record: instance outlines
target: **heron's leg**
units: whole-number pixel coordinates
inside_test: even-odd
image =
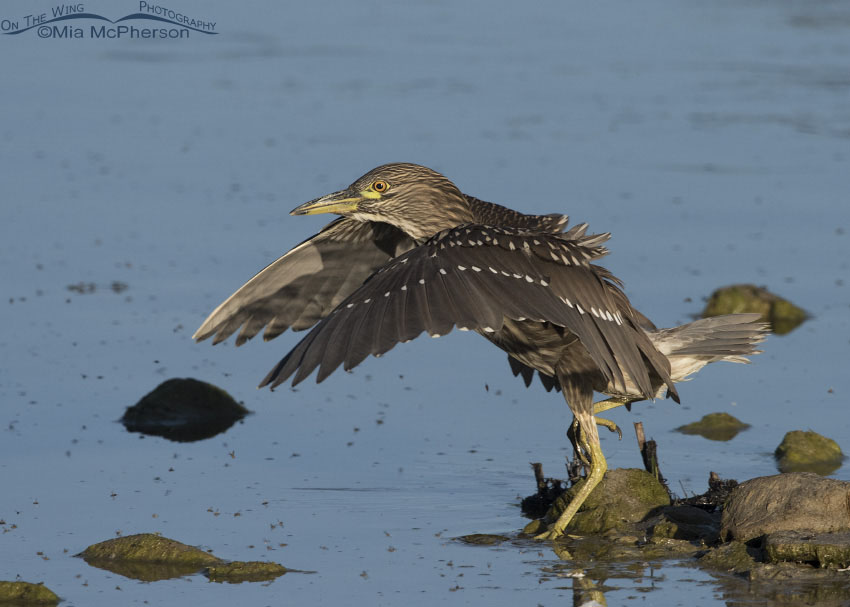
[[[620,397],[612,397],[605,400],[594,403],[594,415],[617,407],[622,406],[635,402],[635,399]]]
[[[575,416],[566,435],[573,446],[576,453],[585,464],[589,464],[580,449],[576,437],[579,431],[578,421]],[[618,439],[622,440],[622,431],[616,423],[610,420],[603,418],[595,417],[596,424],[605,427],[610,431],[618,434]],[[595,413],[626,404],[627,401],[617,402],[617,404],[607,404],[616,399],[609,399],[594,404]],[[607,405],[597,410],[596,405]]]
[[[579,490],[572,499],[568,506],[555,522],[551,524],[546,532],[537,536],[537,539],[555,539],[562,536],[567,526],[593,490],[603,478],[607,468],[607,463],[601,449],[598,438],[587,440],[584,432],[580,432],[581,436],[579,439],[581,447],[590,458],[590,473]]]

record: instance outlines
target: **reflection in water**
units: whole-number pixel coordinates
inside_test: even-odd
[[[807,564],[791,563],[763,563],[749,558],[746,566],[728,571],[715,569],[710,560],[696,558],[706,552],[705,544],[675,540],[644,541],[630,536],[605,537],[570,537],[554,542],[551,547],[554,553],[562,562],[547,563],[540,568],[541,582],[567,578],[572,578],[573,605],[587,607],[608,604],[604,593],[631,588],[642,593],[654,591],[670,584],[671,567],[704,571],[710,575],[710,584],[720,590],[726,605],[739,606],[758,604],[779,606],[794,605],[844,606],[850,604],[850,578],[846,569],[821,569]],[[695,583],[695,579],[685,577],[680,580]],[[666,570],[667,575],[657,573]]]
[[[780,606],[816,605],[820,607],[843,607],[850,604],[850,581],[846,572],[834,570],[808,568],[797,564],[784,563],[776,565],[766,565],[761,569],[755,570],[742,575],[719,573],[712,574],[722,595],[722,599],[728,607],[747,607],[757,604]]]

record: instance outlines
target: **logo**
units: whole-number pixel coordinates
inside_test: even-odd
[[[187,39],[194,35],[217,35],[216,22],[190,15],[163,5],[138,1],[138,11],[114,20],[99,14],[87,12],[84,3],[58,5],[45,12],[24,15],[19,18],[0,18],[0,34],[11,36],[33,33],[43,39],[178,39]]]

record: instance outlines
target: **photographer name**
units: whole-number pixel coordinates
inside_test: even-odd
[[[142,28],[134,26],[110,26],[103,25],[97,26],[93,25],[88,28],[75,27],[67,25],[60,26],[56,25],[45,25],[37,27],[37,34],[40,38],[67,39],[118,39],[122,38],[133,39],[188,39],[190,35],[190,30],[183,28]]]

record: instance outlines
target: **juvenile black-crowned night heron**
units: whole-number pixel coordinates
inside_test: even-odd
[[[436,338],[456,328],[475,331],[508,353],[512,371],[529,384],[536,370],[547,388],[560,388],[578,424],[574,446],[591,467],[581,491],[543,537],[558,538],[607,469],[595,424],[613,425],[594,414],[630,402],[665,396],[679,400],[675,384],[714,360],[745,362],[767,330],[754,313],[709,318],[670,329],[658,330],[630,304],[617,278],[594,262],[608,252],[603,244],[611,234],[586,235],[586,223],[567,229],[567,215],[527,215],[463,194],[448,178],[423,166],[398,162],[373,169],[347,188],[303,204],[292,211],[294,215],[334,213],[342,216],[262,270],[216,309],[194,335],[199,341],[212,336],[217,344],[241,328],[235,343],[239,346],[265,328],[264,339],[272,339],[287,329],[312,329],[260,384],[275,387],[294,375],[293,386],[316,370],[319,383],[341,364],[348,371],[369,355],[378,355],[425,332]],[[593,405],[594,390],[612,397]]]

